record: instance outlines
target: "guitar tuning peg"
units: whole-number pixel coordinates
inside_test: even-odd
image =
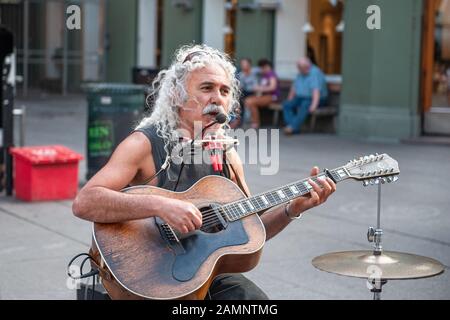
[[[382,177],[384,178],[381,178],[379,179],[381,183],[381,184],[385,184],[386,182],[386,178]]]
[[[399,177],[398,176],[394,176],[393,178],[393,182],[394,182],[398,181]]]
[[[386,179],[388,183],[391,183],[393,181],[393,177],[392,176],[388,176]]]
[[[364,180],[363,182],[363,186],[366,187],[369,185],[369,181],[368,180]]]
[[[370,185],[374,185],[375,184],[375,180],[374,179],[370,179],[369,181]]]
[[[374,179],[374,184],[377,185],[380,183],[380,179],[379,178],[375,178],[377,179]]]

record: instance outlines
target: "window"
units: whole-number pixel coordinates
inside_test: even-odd
[[[312,32],[308,33],[307,42],[308,54],[326,74],[341,74],[342,31],[341,29],[343,18],[343,5],[342,1],[319,0],[309,0],[310,12],[310,22],[314,29]]]

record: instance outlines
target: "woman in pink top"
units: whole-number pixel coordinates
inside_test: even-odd
[[[245,106],[250,110],[251,116],[251,127],[257,129],[260,125],[260,121],[259,108],[265,107],[269,106],[272,102],[279,100],[280,92],[279,86],[279,82],[277,76],[272,68],[272,64],[268,59],[263,59],[258,62],[261,72],[261,77],[260,84],[254,87],[255,95],[249,97],[245,99]]]

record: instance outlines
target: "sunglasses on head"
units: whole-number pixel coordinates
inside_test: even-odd
[[[183,62],[184,63],[192,60],[194,57],[206,54],[204,51],[195,51],[190,53],[185,57],[185,58]]]
[[[222,58],[219,54],[215,53],[209,53],[205,51],[195,51],[188,54],[183,61],[183,63],[185,63],[192,60],[194,57],[199,56],[205,55],[209,55],[213,56],[214,55],[219,58]]]

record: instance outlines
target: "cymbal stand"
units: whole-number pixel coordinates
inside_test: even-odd
[[[374,184],[378,185],[377,208],[377,226],[375,230],[372,226],[368,228],[367,237],[368,241],[374,244],[374,250],[373,252],[374,256],[381,256],[383,249],[381,243],[381,239],[383,234],[383,230],[381,228],[381,185],[388,181],[384,178],[380,178],[370,181]],[[374,293],[374,300],[380,300],[381,298],[382,286],[386,284],[387,280],[382,279],[381,276],[382,276],[381,271],[376,270],[372,270],[374,276],[370,275],[368,281],[368,286],[370,291]]]

